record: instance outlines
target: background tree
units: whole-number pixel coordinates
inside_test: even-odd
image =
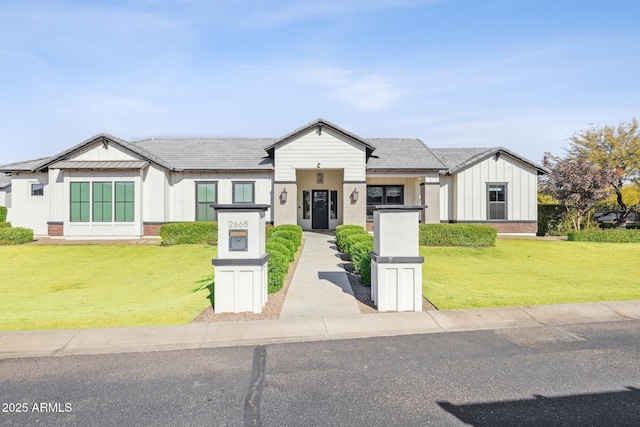
[[[594,165],[603,170],[614,170],[615,174],[611,175],[611,185],[615,193],[615,198],[619,214],[617,218],[616,226],[620,226],[626,222],[630,213],[638,208],[640,201],[632,197],[633,192],[623,191],[626,184],[640,185],[640,130],[638,122],[635,118],[628,122],[622,122],[617,126],[609,125],[602,127],[593,127],[585,131],[581,131],[571,136],[571,147],[568,154],[577,158],[585,158]]]
[[[583,216],[600,201],[607,198],[611,193],[611,181],[614,176],[615,170],[599,168],[591,163],[584,157],[569,157],[561,158],[553,156],[546,152],[542,164],[551,171],[544,179],[541,185],[542,192],[552,197],[564,207],[573,227],[576,231],[580,230]]]

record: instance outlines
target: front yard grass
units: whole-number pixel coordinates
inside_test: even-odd
[[[189,323],[209,305],[209,286],[213,281],[213,268],[210,260],[217,256],[217,247],[195,245],[162,247],[158,246],[62,245],[58,246],[0,246],[0,330],[56,329],[181,324]]]
[[[426,259],[423,268],[423,295],[439,309],[456,309],[610,301],[640,299],[640,276],[638,272],[638,257],[640,253],[640,244],[626,244],[556,241],[518,240],[498,240],[495,247],[477,248],[451,247],[420,247],[420,253]]]

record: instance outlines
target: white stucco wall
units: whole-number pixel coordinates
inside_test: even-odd
[[[533,167],[507,155],[503,154],[497,160],[492,156],[450,177],[441,177],[441,219],[446,220],[469,221],[487,221],[487,183],[507,183],[507,220],[512,221],[537,221],[537,170]]]
[[[316,169],[319,162],[321,169],[344,170],[344,181],[364,181],[366,177],[365,162],[365,147],[361,144],[353,141],[324,127],[320,135],[313,129],[296,139],[278,146],[275,151],[275,181],[296,181],[296,169]]]

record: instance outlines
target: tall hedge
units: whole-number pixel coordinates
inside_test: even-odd
[[[563,207],[557,204],[538,204],[538,221],[537,236],[555,235],[561,235],[565,233],[565,224],[564,217],[565,211]]]
[[[163,225],[160,229],[161,244],[165,245],[188,244],[202,244],[217,245],[218,241],[218,222],[186,222],[184,223],[172,223]]]
[[[27,228],[19,227],[14,228],[6,227],[2,227],[0,230],[0,245],[14,245],[28,243],[32,241],[34,235],[33,230]]]
[[[568,241],[574,241],[600,242],[611,243],[640,243],[640,230],[636,229],[606,229],[602,230],[593,230],[568,233]]]
[[[353,265],[354,272],[360,274],[362,283],[366,286],[370,285],[371,267],[371,260],[370,255],[373,250],[374,244],[372,236],[370,239],[361,241],[351,246],[349,255]]]
[[[270,254],[268,265],[267,279],[268,283],[268,293],[274,293],[281,289],[287,274],[290,262],[294,260],[302,238],[302,228],[296,225],[280,225],[273,227],[267,227],[266,232],[266,241],[265,246],[266,252]]]
[[[419,224],[419,244],[422,246],[494,246],[497,233],[496,229],[490,226],[470,224]]]
[[[0,223],[4,222],[6,221],[7,213],[7,208],[4,206],[0,206]]]

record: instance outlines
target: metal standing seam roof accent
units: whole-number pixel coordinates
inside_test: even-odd
[[[278,145],[286,140],[311,129],[317,126],[326,126],[350,138],[359,142],[372,151],[376,149],[376,147],[370,143],[368,139],[363,138],[351,132],[346,130],[335,124],[323,118],[319,118],[294,130],[279,138],[278,138],[269,145],[263,148],[267,151],[273,150]]]
[[[149,161],[84,161],[62,160],[49,165],[49,168],[58,169],[101,169],[120,170],[143,169],[149,165]]]
[[[63,160],[68,155],[94,142],[102,140],[120,145],[120,146],[133,152],[150,161],[170,170],[174,169],[167,161],[160,158],[144,149],[126,141],[106,133],[101,133],[87,139],[80,143],[33,166],[31,171],[36,171],[41,170],[47,167],[51,164],[59,160]]]

